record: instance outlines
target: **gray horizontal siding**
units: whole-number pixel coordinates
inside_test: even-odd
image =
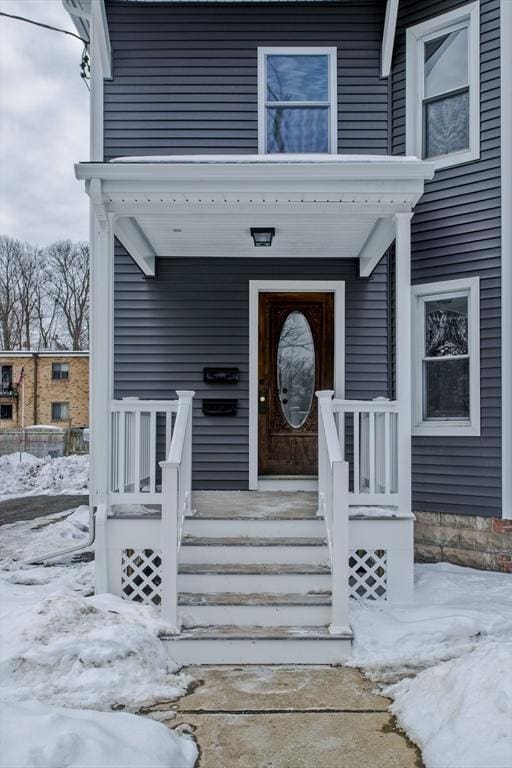
[[[208,153],[257,153],[257,47],[265,45],[282,46],[337,46],[338,52],[338,147],[339,152],[387,154],[388,150],[388,80],[380,78],[380,45],[385,4],[380,0],[362,0],[340,4],[306,4],[298,6],[278,4],[183,5],[154,5],[109,1],[107,11],[113,54],[113,80],[105,82],[105,159],[125,155]]]
[[[499,101],[500,91],[499,68],[499,0],[481,0],[481,156],[479,160],[455,167],[436,171],[434,179],[425,185],[425,192],[415,211],[412,228],[412,283],[423,283],[469,276],[479,276],[481,295],[481,437],[425,437],[413,439],[413,507],[418,510],[453,512],[498,516],[501,511],[501,436],[500,379],[501,373],[500,292],[500,156]],[[392,123],[393,153],[405,153],[405,28],[464,4],[455,0],[442,0],[426,3],[421,0],[401,0],[392,77]]]
[[[385,259],[370,279],[358,279],[356,261],[310,259],[162,259],[157,262],[157,279],[146,279],[119,245],[116,250],[115,305],[115,395],[163,399],[174,398],[176,389],[194,389],[197,394],[194,409],[193,455],[195,488],[246,489],[248,484],[248,389],[249,279],[346,280],[346,395],[353,398],[371,398],[388,394],[388,332],[387,265]],[[237,385],[223,388],[202,383],[202,368],[207,365],[240,367],[242,381]],[[240,411],[236,417],[207,418],[201,412],[202,397],[237,397]]]

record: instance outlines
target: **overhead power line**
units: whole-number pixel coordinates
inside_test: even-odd
[[[90,41],[83,38],[75,33],[40,22],[24,17],[17,15],[6,13],[4,12],[0,12],[0,16],[3,16],[26,22],[34,25],[55,31],[74,37],[82,42],[86,45],[88,45]]]
[[[89,91],[90,89],[87,81],[89,78],[89,59],[88,46],[90,41],[75,33],[41,22],[21,16],[7,13],[0,11],[0,16],[11,18],[17,20],[67,35],[79,40],[83,43],[83,49],[80,67],[80,75]]]

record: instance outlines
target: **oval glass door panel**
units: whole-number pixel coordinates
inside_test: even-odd
[[[277,362],[278,394],[283,415],[289,425],[296,429],[300,428],[305,422],[311,411],[315,387],[315,352],[313,335],[308,320],[300,311],[293,311],[287,317],[282,327],[277,349]]]

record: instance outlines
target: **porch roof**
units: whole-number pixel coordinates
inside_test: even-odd
[[[424,180],[433,176],[433,165],[413,157],[341,155],[283,155],[193,156],[138,157],[121,158],[109,163],[80,163],[75,168],[77,178],[84,181],[98,216],[114,214],[114,230],[117,237],[146,274],[154,274],[155,257],[308,257],[359,258],[361,275],[369,275],[395,237],[393,214],[411,211],[423,193]],[[275,237],[271,248],[255,250],[249,233],[250,227],[275,227]]]

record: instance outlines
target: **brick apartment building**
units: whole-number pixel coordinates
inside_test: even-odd
[[[51,351],[37,352],[26,351],[22,352],[0,352],[1,377],[0,400],[0,430],[32,426],[36,424],[66,427],[88,427],[89,419],[88,394],[89,370],[88,352],[77,352],[69,351],[55,352]]]

